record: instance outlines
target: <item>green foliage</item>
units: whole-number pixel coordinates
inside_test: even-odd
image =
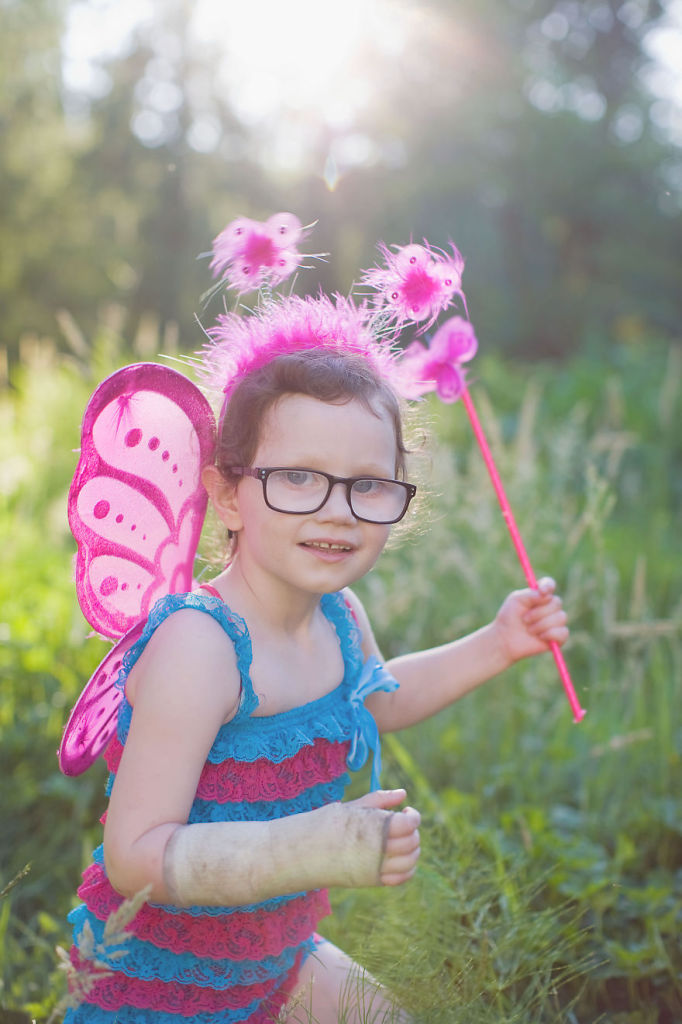
[[[682,671],[682,586],[672,554],[679,536],[681,369],[680,350],[652,343],[567,362],[560,370],[482,359],[471,389],[535,567],[555,574],[571,617],[572,639],[565,654],[587,718],[575,726],[549,655],[520,665],[430,722],[385,741],[384,783],[406,786],[411,802],[422,811],[423,862],[415,881],[397,890],[334,893],[335,913],[323,931],[389,985],[400,1002],[429,1024],[568,1021],[669,1024],[681,1018],[682,834],[678,791],[682,730],[673,712]],[[0,778],[3,828],[0,837],[0,1008],[45,1021],[65,991],[55,947],[70,945],[66,918],[81,871],[100,836],[104,775],[101,763],[76,780],[60,776],[55,755],[68,710],[104,650],[99,640],[88,639],[70,578],[74,546],[65,519],[66,492],[75,461],[78,423],[94,380],[81,366],[37,348],[0,401],[0,454],[3,466],[0,538],[6,557],[0,592]],[[507,591],[524,583],[462,407],[425,406],[434,428],[433,455],[417,468],[429,493],[416,527],[389,551],[360,588],[386,655],[443,642],[488,620]],[[127,357],[104,329],[94,345],[97,379]]]
[[[1,399],[0,459],[3,469],[0,511],[0,541],[4,554],[4,571],[0,580],[0,734],[0,787],[2,795],[1,888],[28,863],[29,871],[0,904],[0,929],[5,956],[0,960],[0,1006],[24,1009],[42,1017],[63,985],[56,978],[55,944],[66,940],[63,919],[74,880],[74,869],[96,838],[96,822],[103,809],[101,764],[91,775],[77,781],[64,778],[57,769],[56,752],[68,710],[105,648],[97,641],[85,642],[88,629],[74,601],[71,564],[74,548],[66,519],[66,494],[78,439],[78,418],[91,388],[75,367],[53,360],[49,348],[35,351],[32,363],[23,367],[16,380],[17,393],[6,392]]]

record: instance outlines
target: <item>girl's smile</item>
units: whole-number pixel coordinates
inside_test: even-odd
[[[301,546],[323,560],[330,562],[342,561],[347,556],[354,551],[354,546],[337,541],[331,540],[312,540],[301,542]]]

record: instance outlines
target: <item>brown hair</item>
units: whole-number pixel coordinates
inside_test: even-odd
[[[220,427],[216,461],[217,467],[227,480],[238,479],[230,473],[230,466],[249,466],[258,447],[262,424],[268,411],[279,399],[288,394],[302,394],[325,402],[342,403],[357,400],[377,416],[377,406],[382,406],[389,413],[395,430],[396,444],[396,474],[405,478],[407,449],[404,442],[400,401],[391,387],[362,356],[344,352],[332,352],[322,349],[308,349],[279,356],[245,376],[230,395]]]

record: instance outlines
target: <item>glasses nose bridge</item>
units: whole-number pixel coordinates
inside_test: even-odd
[[[326,508],[331,500],[334,491],[337,486],[341,486],[345,493],[345,503],[347,508],[351,515],[355,518],[355,514],[353,511],[351,500],[351,493],[352,487],[355,481],[352,479],[327,475],[329,485],[327,494],[321,508]]]

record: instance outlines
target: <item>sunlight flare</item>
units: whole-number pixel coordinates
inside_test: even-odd
[[[193,27],[197,37],[212,40],[221,39],[224,53],[218,69],[218,77],[230,93],[239,116],[248,123],[259,122],[283,110],[294,111],[337,127],[347,127],[372,97],[371,74],[367,64],[373,52],[400,55],[407,41],[408,8],[395,0],[327,0],[323,3],[318,0],[255,0],[248,4],[225,4],[217,0],[199,0],[194,10]]]

